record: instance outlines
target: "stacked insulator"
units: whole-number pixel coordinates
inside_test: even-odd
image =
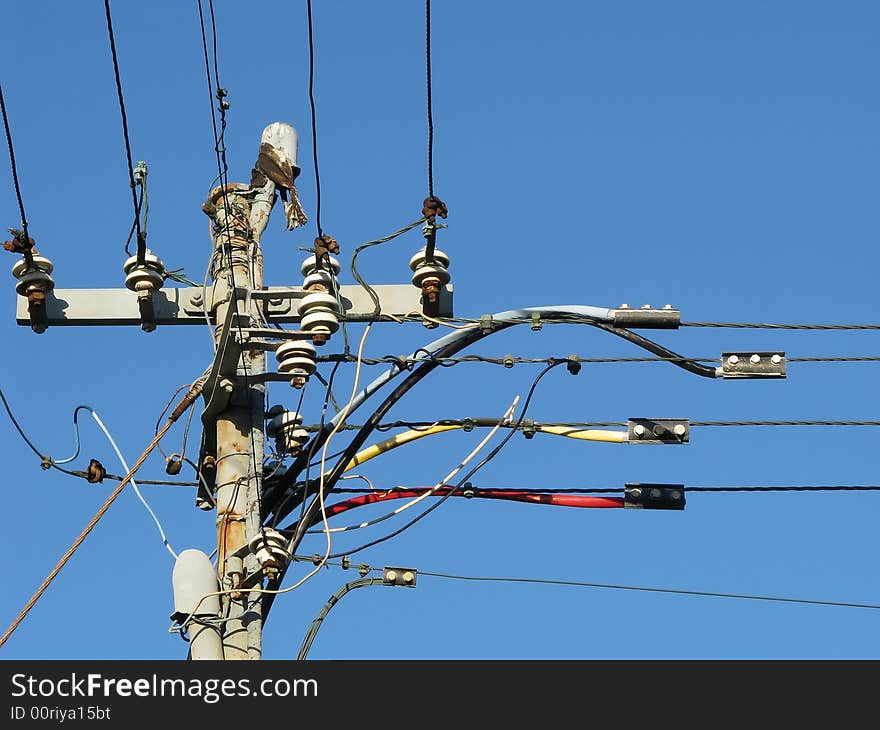
[[[310,375],[316,371],[316,351],[314,346],[306,341],[289,341],[280,345],[275,352],[279,372],[286,374],[290,377],[290,384],[297,389],[302,388],[306,383]]]
[[[450,258],[442,251],[436,248],[430,261],[427,257],[426,248],[422,248],[410,259],[409,266],[413,272],[412,281],[413,285],[422,290],[423,299],[423,311],[429,316],[436,316],[439,306],[439,301],[441,290],[450,280],[449,268]]]
[[[139,265],[137,256],[131,256],[124,262],[125,284],[126,288],[138,294],[139,297],[148,296],[162,287],[165,277],[165,270],[164,265],[160,258],[147,249],[144,258],[144,263]]]
[[[51,261],[43,256],[33,254],[30,266],[24,258],[18,261],[12,266],[12,274],[18,281],[16,288],[17,293],[28,300],[29,311],[31,315],[31,325],[33,330],[38,333],[44,332],[47,327],[45,319],[45,300],[54,288],[55,283],[51,275],[54,267]]]
[[[302,416],[294,411],[289,411],[279,405],[271,408],[266,415],[269,420],[267,427],[267,435],[275,440],[276,454],[289,454],[296,456],[309,438],[308,432],[301,428]]]
[[[260,533],[254,536],[248,543],[250,551],[255,555],[262,569],[264,576],[270,579],[276,577],[278,573],[290,560],[290,554],[287,549],[287,539],[274,529],[266,527],[262,529]]]
[[[338,284],[336,277],[340,270],[340,263],[333,257],[328,255],[322,260],[329,265],[329,271],[323,268],[318,269],[315,257],[311,256],[302,263],[301,270],[304,277],[303,290],[308,293],[299,301],[299,311],[301,319],[300,327],[302,331],[310,333],[315,345],[324,345],[339,328],[339,313],[337,296]]]

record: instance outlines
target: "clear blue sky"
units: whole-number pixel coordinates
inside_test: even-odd
[[[558,304],[675,304],[686,321],[876,323],[877,201],[880,142],[878,4],[870,2],[752,2],[435,3],[433,18],[435,189],[451,211],[438,245],[450,255],[456,315],[470,317],[517,307]],[[355,561],[469,575],[527,577],[880,604],[876,557],[879,493],[690,493],[686,511],[585,510],[453,499],[401,536],[355,556]],[[311,651],[313,658],[878,658],[878,611],[582,588],[422,579],[415,591],[369,588],[348,596],[330,613]],[[102,3],[9,3],[3,9],[5,63],[2,77],[31,232],[55,265],[58,288],[122,287],[123,245],[132,217],[119,113]],[[342,284],[354,283],[347,265],[353,247],[417,219],[426,190],[424,6],[400,1],[315,3],[315,76],[323,227],[343,245]],[[73,453],[72,408],[94,406],[132,463],[151,438],[161,408],[176,388],[200,375],[212,357],[206,328],[54,328],[39,336],[14,323],[14,279],[6,273],[0,329],[5,355],[0,383],[31,440],[58,459]],[[196,2],[117,2],[112,7],[134,158],[149,164],[149,245],[167,264],[200,281],[210,254],[208,223],[200,208],[216,173]],[[517,436],[473,481],[483,487],[617,487],[636,481],[711,485],[877,484],[876,428],[866,427],[694,428],[687,448],[652,448]],[[170,633],[172,562],[145,510],[127,488],[0,653],[1,658],[183,658],[187,646]],[[587,365],[576,379],[556,368],[538,388],[528,416],[541,421],[621,421],[640,416],[702,420],[877,419],[877,363],[791,364],[785,382],[708,380],[663,363]],[[230,180],[247,181],[264,125],[285,120],[300,129],[300,193],[312,220],[306,229],[285,233],[278,208],[263,239],[267,285],[299,285],[300,250],[315,237],[305,2],[275,3],[258,12],[251,4],[216,0],[220,76],[231,104],[227,137]],[[1,625],[5,628],[113,488],[44,471],[5,417],[0,420],[5,518]],[[500,417],[516,394],[525,395],[538,367],[471,364],[440,370],[419,384],[392,412],[393,419]],[[791,357],[880,355],[880,333],[685,328],[653,336],[685,356],[718,357],[723,350],[783,350]],[[488,355],[622,357],[644,354],[629,344],[586,326],[554,325],[536,333],[523,326],[491,337],[470,351]],[[433,484],[474,447],[479,433],[436,436],[374,460],[362,470],[378,487]],[[278,598],[264,635],[265,658],[293,658],[309,623],[331,593],[356,574],[331,567],[297,590]],[[143,486],[175,548],[213,549],[213,515],[195,509],[190,489]],[[360,257],[363,276],[377,284],[409,281],[408,259],[423,241],[416,231]],[[365,347],[370,356],[410,352],[440,332],[389,324],[375,327]],[[94,456],[117,474],[121,468],[100,431],[84,416],[82,467]],[[4,149],[0,223],[17,227],[18,212]],[[390,523],[335,539],[336,550],[386,533]],[[316,382],[305,395],[306,420],[317,421],[322,393]],[[293,390],[276,384],[270,402],[295,406]],[[162,478],[159,455],[149,458],[141,477]],[[338,376],[337,398],[349,392],[353,367]],[[166,439],[166,450],[178,450],[183,432],[177,426]],[[386,509],[354,511],[359,520]],[[320,537],[301,550],[321,551]]]

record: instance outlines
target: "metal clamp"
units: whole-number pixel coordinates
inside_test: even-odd
[[[723,352],[722,357],[722,365],[720,369],[720,375],[724,378],[786,378],[786,358],[784,352]]]
[[[633,418],[627,420],[628,436],[628,443],[641,444],[683,444],[689,442],[690,425],[688,419],[658,418]]]

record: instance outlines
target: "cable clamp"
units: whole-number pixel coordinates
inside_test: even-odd
[[[775,351],[773,352],[723,352],[722,357],[722,364],[719,375],[724,378],[786,378],[786,358],[784,352]]]
[[[537,312],[533,312],[531,315],[531,322],[530,329],[533,331],[540,331],[542,328],[541,314]]]
[[[627,437],[628,443],[635,444],[670,445],[684,444],[689,442],[690,424],[688,419],[662,418],[632,418],[627,421]]]
[[[624,497],[624,508],[631,508],[677,510],[685,510],[685,494],[684,485],[676,484],[632,483],[626,483]]]
[[[535,423],[532,419],[526,419],[521,422],[520,429],[526,439],[532,439],[537,431]]]
[[[416,588],[417,571],[413,568],[389,567],[383,568],[383,585]]]
[[[482,334],[486,335],[491,334],[494,330],[496,326],[492,314],[485,314],[480,317],[479,324],[480,330]]]

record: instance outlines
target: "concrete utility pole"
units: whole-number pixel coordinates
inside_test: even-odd
[[[243,348],[240,352],[227,405],[216,417],[216,462],[217,566],[222,588],[237,589],[244,575],[260,570],[251,552],[243,558],[232,554],[260,533],[259,500],[263,453],[264,387],[251,378],[265,373],[265,352]],[[216,323],[215,339],[218,352],[228,338],[257,325],[259,314],[250,293],[263,287],[262,258],[259,240],[251,225],[252,205],[240,193],[247,186],[232,184],[213,190],[206,207],[212,211],[213,249],[211,272],[215,284],[212,297]],[[237,593],[221,595],[221,616],[226,618],[221,634],[224,659],[259,659],[261,655],[261,614],[259,593]],[[274,196],[274,186],[270,181],[269,200]]]
[[[315,254],[303,264],[304,286],[264,287],[260,240],[278,193],[283,201],[288,231],[306,222],[295,193],[297,133],[290,125],[275,122],[265,128],[250,184],[226,183],[213,190],[202,208],[211,220],[212,254],[210,272],[214,284],[207,287],[163,287],[168,275],[160,258],[147,250],[142,262],[134,255],[124,262],[125,289],[59,289],[54,286],[52,262],[36,256],[32,267],[18,265],[12,272],[19,279],[16,321],[41,333],[56,326],[138,325],[147,333],[161,326],[215,324],[215,354],[202,389],[205,406],[201,414],[203,433],[198,465],[204,486],[197,491],[196,506],[217,511],[217,570],[203,552],[190,549],[181,552],[173,573],[175,611],[171,618],[190,629],[192,659],[260,659],[262,654],[262,589],[266,579],[276,575],[285,556],[283,537],[262,526],[261,505],[265,382],[286,382],[300,387],[317,365],[314,344],[325,343],[339,321],[396,319],[429,307],[435,316],[452,317],[452,288],[442,280],[429,298],[421,280],[436,269],[415,264],[412,284],[370,285],[380,309],[364,286],[338,286],[334,296],[319,284],[336,279],[333,272],[315,271]],[[289,426],[295,429],[302,416],[282,410],[282,442]],[[34,309],[26,295],[37,286],[43,293],[42,306]],[[275,352],[278,372],[266,372],[266,350]],[[270,324],[300,323],[300,330],[275,329]],[[225,593],[207,597],[218,587]]]

